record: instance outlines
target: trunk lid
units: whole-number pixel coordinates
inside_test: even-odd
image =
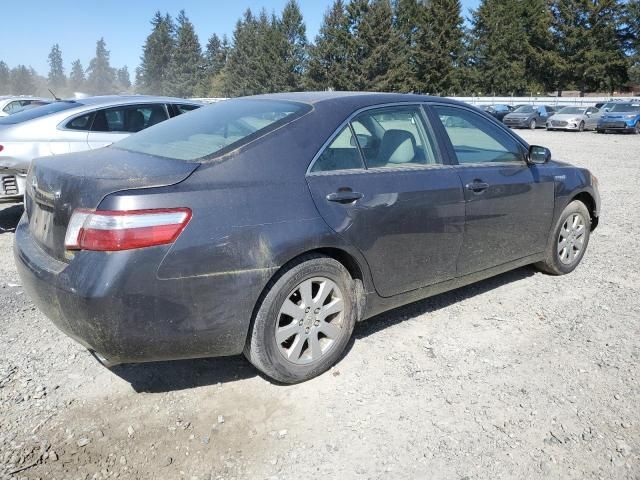
[[[185,179],[197,168],[199,164],[130,152],[115,148],[105,148],[99,150],[37,159],[33,162],[27,181],[25,200],[25,209],[29,222],[29,228],[33,237],[46,252],[55,258],[64,261],[71,257],[63,246],[68,223],[74,210],[79,208],[96,209],[105,195],[124,190],[166,186],[178,183]]]

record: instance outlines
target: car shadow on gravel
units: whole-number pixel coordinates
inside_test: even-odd
[[[112,372],[129,383],[136,392],[155,393],[175,391],[229,382],[255,377],[258,373],[243,356],[235,356],[231,357],[225,357],[175,361],[119,365],[111,368]]]
[[[238,356],[125,365],[112,367],[111,371],[129,383],[136,392],[155,393],[175,391],[235,381],[259,376],[273,384],[286,386],[260,374],[242,355]],[[356,340],[367,337],[410,318],[432,312],[507,284],[528,278],[536,273],[533,267],[523,267],[483,281],[385,312],[357,325],[354,334],[341,359],[347,356]]]
[[[505,285],[533,276],[537,272],[533,266],[525,266],[482,281],[425,299],[385,312],[357,325],[353,336],[355,340],[367,337],[389,327],[411,318],[436,311],[456,303]],[[351,348],[353,340],[347,349]]]
[[[0,234],[6,233],[10,233],[14,232],[17,225],[24,210],[23,205],[21,204],[17,204],[0,210]]]

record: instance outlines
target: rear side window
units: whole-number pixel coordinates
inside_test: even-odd
[[[86,131],[90,130],[93,117],[94,113],[88,113],[90,114],[83,115],[75,118],[69,121],[65,126],[65,128],[73,130]]]
[[[185,113],[189,112],[198,108],[201,106],[189,104],[176,104],[174,105],[176,113],[175,116]]]
[[[435,154],[433,146],[421,117],[420,108],[413,106],[406,107],[393,107],[364,112],[355,118],[353,122],[356,138],[364,156],[367,168],[392,168],[404,166],[423,165],[439,163]],[[357,125],[363,126],[362,131]]]
[[[323,152],[313,165],[311,170],[312,172],[341,170],[358,169],[363,169],[364,165],[354,136],[351,129],[348,124],[335,138],[327,148]]]
[[[135,133],[168,119],[166,110],[164,104],[151,104],[149,105],[130,105],[99,110],[95,112],[95,116],[91,129],[92,132]]]
[[[223,101],[198,109],[189,114],[176,117],[170,122],[162,123],[118,142],[113,146],[126,150],[188,161],[200,161],[240,146],[293,120],[311,109],[309,105],[295,102],[252,99],[236,99]]]
[[[506,133],[481,116],[462,108],[443,106],[433,106],[448,135],[459,163],[514,162],[523,162],[523,154],[522,149],[518,142]]]

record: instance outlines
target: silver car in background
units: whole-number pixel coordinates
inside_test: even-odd
[[[0,119],[0,199],[22,197],[25,190],[25,178],[31,162],[34,158],[90,150],[105,147],[134,133],[173,117],[200,107],[203,103],[177,98],[145,96],[104,96],[92,97],[76,100],[62,100],[14,114]]]
[[[0,96],[0,117],[5,117],[35,106],[39,106],[51,103],[52,100],[39,97],[23,96]]]
[[[580,106],[566,106],[557,111],[554,115],[547,120],[546,125],[546,130],[571,130],[576,131],[595,130],[600,117],[598,108],[592,106],[588,107]]]

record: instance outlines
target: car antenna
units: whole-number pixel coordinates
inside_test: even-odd
[[[48,90],[54,98],[56,101],[60,101],[62,100],[58,97],[56,95],[49,87]]]

